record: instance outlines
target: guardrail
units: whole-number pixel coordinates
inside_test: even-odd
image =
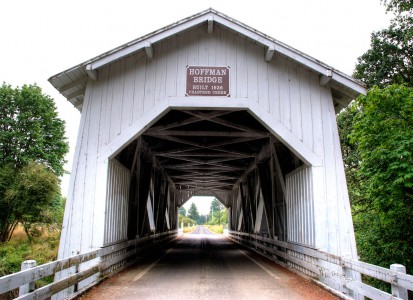
[[[75,272],[69,272],[68,276],[64,277],[57,281],[21,296],[17,299],[46,299],[59,292],[77,284],[82,281],[96,274],[100,274],[97,279],[77,293],[82,292],[114,273],[126,267],[126,262],[136,254],[146,249],[151,248],[156,244],[166,243],[177,236],[177,230],[171,231],[152,235],[100,248],[100,249],[77,255],[38,266],[12,274],[0,277],[0,294],[2,294],[20,287],[34,282],[38,280],[65,270],[79,270],[79,267],[82,263],[89,262],[97,258],[102,258],[93,265],[83,270]]]
[[[344,287],[353,291],[358,294],[374,299],[408,299],[407,290],[413,291],[413,276],[405,273],[405,268],[400,265],[392,265],[390,269],[385,268],[348,258],[342,257],[301,245],[294,244],[247,233],[233,231],[229,231],[228,236],[234,241],[240,244],[244,245],[258,253],[285,266],[308,276],[324,286],[321,279],[332,278],[341,283]],[[352,271],[372,277],[391,284],[392,290],[392,294],[383,291],[366,284],[351,277],[348,271]],[[342,292],[335,290],[342,296],[346,296]]]

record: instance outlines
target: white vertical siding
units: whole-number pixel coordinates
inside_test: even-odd
[[[290,204],[300,208],[303,203],[300,197],[314,198],[314,209],[317,214],[317,236],[312,235],[310,242],[332,253],[348,252],[348,239],[354,240],[346,190],[346,185],[335,123],[335,114],[329,86],[320,87],[318,75],[288,59],[276,54],[270,64],[264,61],[264,49],[241,35],[217,25],[210,35],[201,25],[154,44],[154,56],[151,60],[141,51],[98,70],[98,81],[88,81],[71,181],[71,191],[68,197],[61,243],[66,248],[58,253],[60,257],[69,256],[71,249],[80,249],[83,253],[110,240],[91,235],[93,227],[103,227],[102,216],[98,218],[91,216],[105,201],[104,197],[96,193],[96,182],[102,183],[97,167],[99,163],[108,159],[108,149],[119,148],[116,139],[136,133],[130,131],[160,101],[170,98],[183,98],[185,94],[186,65],[217,65],[230,67],[230,98],[223,97],[218,99],[230,104],[233,98],[243,99],[261,106],[270,119],[275,120],[321,160],[321,165],[311,168],[312,172],[297,190],[291,194]],[[299,235],[303,225],[313,222],[308,211],[299,209],[291,212],[300,220],[291,225],[297,236],[290,236],[299,242],[304,240]],[[298,184],[300,179],[292,175],[290,184]],[[125,232],[120,232],[109,239],[120,238]],[[111,202],[115,209],[120,209],[119,203]],[[234,221],[234,227],[242,219],[241,215]],[[347,216],[338,213],[344,209]],[[112,232],[113,228],[108,226],[108,232]],[[314,189],[309,191],[313,183]]]
[[[128,209],[129,188],[130,180],[130,171],[118,162],[112,159],[109,165],[108,188],[106,203],[106,215],[105,226],[104,245],[121,241],[127,239]]]
[[[229,101],[233,98],[246,98],[257,103],[316,154],[322,156],[323,154],[317,143],[322,133],[314,130],[322,124],[321,118],[314,118],[312,106],[319,107],[324,100],[320,91],[327,88],[319,86],[318,75],[311,72],[283,57],[276,55],[273,61],[269,63],[265,62],[263,48],[244,37],[219,26],[215,26],[213,34],[208,34],[202,26],[154,44],[154,58],[147,58],[143,50],[99,70],[99,81],[106,85],[99,95],[94,95],[92,99],[102,104],[99,115],[101,125],[99,129],[99,148],[104,153],[104,148],[136,122],[160,101],[170,97],[184,97],[186,81],[186,65],[230,66],[230,88],[231,98],[221,98],[225,101]]]
[[[286,176],[286,195],[287,217],[287,233],[289,242],[294,242],[312,246],[314,246],[315,241],[314,224],[314,211],[313,206],[311,168],[309,167],[301,167]]]

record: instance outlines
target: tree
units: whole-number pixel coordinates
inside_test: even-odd
[[[187,217],[196,221],[198,220],[200,216],[197,208],[195,204],[196,203],[192,203],[189,209],[188,210]]]
[[[179,208],[178,213],[183,216],[186,216],[186,211],[185,206],[184,208],[183,206]]]
[[[1,243],[9,240],[18,221],[27,225],[40,221],[58,193],[59,181],[57,176],[64,175],[64,157],[68,150],[68,145],[64,133],[64,122],[58,118],[53,99],[43,93],[37,85],[25,85],[21,88],[14,88],[4,83],[0,88],[0,208],[0,237]]]
[[[396,13],[400,14],[404,12],[408,12],[413,9],[413,2],[410,0],[383,0],[382,2],[387,6],[387,10],[389,11],[393,11]]]
[[[410,223],[413,218],[412,181],[412,151],[413,147],[412,124],[412,107],[413,67],[412,58],[413,16],[413,2],[405,0],[383,0],[388,10],[396,14],[389,28],[372,34],[371,48],[359,58],[354,74],[371,88],[367,95],[359,97],[354,103],[340,113],[337,118],[353,216],[356,238],[359,254],[362,260],[388,268],[391,263],[404,263],[409,273],[413,268],[413,251],[411,247],[413,243],[413,231]],[[370,283],[383,287],[383,285],[369,279]]]
[[[18,87],[14,89],[9,85],[3,84],[0,88],[0,165],[4,165],[8,164],[18,169],[32,161],[43,163],[52,170],[56,175],[60,176],[64,174],[64,157],[68,150],[68,144],[64,135],[64,122],[58,118],[56,109],[53,99],[46,95],[42,94],[41,88],[35,85],[25,85],[21,88]]]
[[[382,87],[394,84],[400,84],[404,83],[413,86],[413,42],[412,38],[413,34],[413,19],[409,16],[400,16],[391,21],[390,27],[386,29],[372,33],[371,40],[371,48],[359,58],[353,76],[361,80],[370,87],[375,85]]]
[[[360,108],[357,102],[353,102],[337,115],[337,121],[340,140],[342,155],[343,153],[343,161],[345,169],[348,188],[349,196],[351,203],[353,216],[360,212],[362,212],[366,209],[366,205],[368,201],[363,190],[364,185],[363,183],[363,179],[359,173],[361,160],[359,151],[354,143],[350,142],[350,135],[353,129],[353,122],[356,115],[360,113]]]
[[[363,213],[355,217],[354,222],[360,255],[363,260],[386,267],[395,262],[403,264],[409,271],[413,270],[413,248],[413,230],[411,223],[413,215],[413,88],[394,85],[382,89],[375,87],[368,92],[366,96],[362,96],[357,99],[357,104],[360,110],[355,116],[350,137],[351,143],[356,147],[359,154],[359,164],[358,175],[362,180],[362,192],[364,201],[360,201],[357,206],[353,205],[353,211],[362,208]]]
[[[383,2],[387,5],[388,9],[397,13],[396,17],[392,20],[389,28],[372,33],[371,38],[371,48],[359,58],[353,76],[359,79],[371,87],[375,85],[382,87],[388,86],[394,84],[405,84],[409,86],[413,86],[413,15],[413,5],[411,1],[403,0],[392,0]]]
[[[11,239],[13,231],[19,222],[22,222],[25,227],[26,232],[30,238],[29,230],[31,224],[42,220],[45,212],[51,205],[59,190],[59,183],[56,175],[40,163],[32,162],[15,171],[11,165],[5,165],[0,168],[0,238],[1,242],[5,242]]]
[[[210,210],[210,218],[209,216],[210,221],[207,223],[215,225],[220,225],[228,222],[228,213],[227,209],[224,208],[220,201],[215,198],[215,199],[211,201]]]

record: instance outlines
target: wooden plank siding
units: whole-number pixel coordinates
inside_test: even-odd
[[[131,133],[131,129],[159,104],[172,99],[185,101],[186,65],[230,66],[230,89],[231,97],[215,97],[214,101],[222,101],[236,109],[238,104],[234,99],[245,99],[262,107],[263,111],[279,123],[317,156],[321,159],[323,165],[311,168],[313,183],[314,212],[317,218],[324,216],[314,224],[315,228],[314,244],[324,250],[339,254],[343,252],[355,256],[355,247],[347,247],[345,241],[353,238],[346,226],[351,224],[351,215],[345,217],[345,225],[339,225],[341,209],[348,209],[344,174],[335,124],[335,115],[331,93],[329,86],[320,87],[318,74],[312,72],[292,61],[280,55],[275,55],[270,63],[265,62],[265,49],[243,36],[216,24],[212,33],[208,33],[205,25],[200,25],[153,44],[153,58],[148,58],[143,50],[104,67],[98,70],[98,81],[89,80],[84,102],[79,136],[67,205],[64,226],[60,257],[68,256],[73,248],[84,252],[99,246],[99,237],[89,236],[92,229],[103,227],[101,216],[90,219],[90,211],[94,211],[95,205],[101,208],[106,199],[97,197],[105,197],[106,186],[103,179],[108,175],[104,172],[97,172],[97,164],[110,158],[109,147],[116,148],[125,146],[116,144],[117,139]],[[205,102],[209,102],[208,98],[204,97]],[[97,187],[96,182],[103,183]],[[84,211],[83,216],[77,212]]]
[[[322,100],[313,98],[311,94],[321,94],[316,90],[327,89],[315,84],[318,80],[318,75],[307,70],[293,62],[280,56],[276,56],[275,61],[269,64],[264,61],[264,49],[242,36],[237,35],[217,26],[212,34],[208,34],[203,26],[163,41],[154,46],[154,59],[147,58],[143,51],[114,63],[99,70],[99,81],[106,81],[107,89],[98,101],[106,102],[102,110],[101,120],[105,125],[100,130],[100,135],[106,137],[100,141],[99,146],[104,146],[113,141],[125,127],[123,123],[131,124],[137,120],[163,99],[173,97],[184,97],[186,80],[186,65],[221,65],[230,67],[230,81],[231,97],[227,101],[231,101],[231,98],[247,98],[256,102],[279,121],[290,131],[318,155],[322,156],[314,141],[320,137],[312,135],[312,128],[319,125],[320,120],[312,117],[312,105],[321,105],[313,102]],[[109,135],[104,131],[109,130]]]

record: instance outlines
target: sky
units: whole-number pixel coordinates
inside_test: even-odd
[[[317,59],[347,74],[351,74],[359,56],[369,49],[371,32],[388,27],[391,15],[385,13],[385,7],[380,4],[380,0],[258,0],[250,1],[236,0],[155,0],[149,1],[127,0],[0,0],[0,82],[5,82],[13,86],[36,83],[47,94],[54,98],[60,118],[66,121],[66,132],[70,147],[66,169],[70,172],[73,158],[80,118],[80,113],[46,80],[52,76],[105,52],[158,29],[211,7]],[[69,184],[69,174],[62,179],[62,194],[66,196]],[[200,206],[198,210],[202,213]]]

